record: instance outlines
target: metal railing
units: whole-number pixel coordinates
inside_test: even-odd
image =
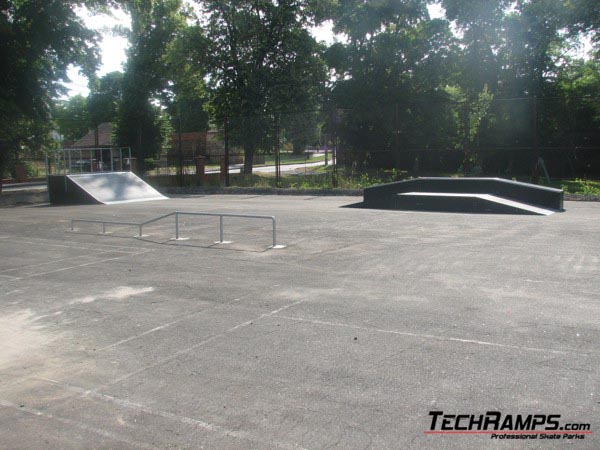
[[[97,223],[102,225],[102,233],[107,235],[106,225],[117,225],[134,226],[138,227],[138,238],[149,236],[143,234],[143,226],[174,216],[175,216],[175,240],[181,240],[188,239],[180,237],[179,226],[179,216],[202,216],[219,217],[219,241],[215,242],[221,244],[229,244],[233,241],[224,241],[224,217],[255,219],[262,219],[271,220],[272,224],[272,246],[268,248],[278,249],[285,248],[285,245],[277,245],[276,219],[274,216],[221,213],[195,212],[190,212],[176,211],[141,223],[118,221],[97,220],[89,219],[71,219],[70,231],[75,231],[74,223]]]
[[[95,148],[77,147],[75,148],[68,148],[54,149],[51,155],[46,155],[46,175],[64,175],[74,173],[90,173],[99,172],[132,170],[132,152],[130,147],[101,147]]]

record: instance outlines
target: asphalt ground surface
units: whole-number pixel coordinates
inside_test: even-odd
[[[549,448],[599,448],[600,407],[600,203],[565,202],[566,212],[548,216],[472,215],[367,210],[342,207],[360,201],[358,197],[217,196],[213,195],[114,206],[22,207],[0,210],[0,448]],[[497,440],[489,434],[426,434],[432,422],[430,411],[477,416],[484,413],[561,415],[560,423],[591,424],[591,433],[580,439]],[[110,235],[99,235],[100,225],[77,225],[77,232],[68,232],[70,218],[142,221],[177,210],[276,215],[281,250],[268,250],[272,232],[268,221],[225,218],[225,245],[218,244],[218,218],[182,218],[182,235],[191,239],[173,242],[173,217],[144,228],[149,237],[135,239],[136,227],[109,227]]]

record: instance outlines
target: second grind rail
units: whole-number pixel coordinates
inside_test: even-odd
[[[107,234],[106,225],[114,225],[137,226],[139,234],[134,237],[144,237],[143,230],[144,226],[170,217],[175,215],[175,240],[181,240],[185,239],[180,236],[179,221],[179,216],[200,216],[219,217],[219,240],[215,243],[224,244],[228,244],[232,242],[224,240],[224,217],[233,218],[258,219],[270,220],[272,223],[272,245],[268,248],[277,249],[281,249],[287,246],[277,244],[277,233],[276,220],[275,216],[261,215],[221,213],[196,212],[175,211],[171,213],[139,223],[131,222],[91,219],[71,219],[70,231],[75,231],[75,223],[96,223],[102,225],[102,233]]]

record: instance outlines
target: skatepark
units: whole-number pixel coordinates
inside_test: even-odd
[[[0,296],[2,303],[0,352],[0,438],[6,448],[78,448],[93,442],[97,448],[358,448],[451,448],[514,447],[514,443],[490,440],[489,435],[429,435],[432,410],[453,414],[484,414],[489,410],[512,414],[560,414],[564,422],[591,423],[591,431],[576,447],[597,448],[598,399],[600,315],[597,292],[600,252],[597,230],[600,213],[597,203],[564,202],[565,212],[548,215],[475,214],[348,208],[362,201],[360,197],[201,195],[132,203],[18,207],[3,210],[0,216]],[[101,223],[77,223],[71,232],[71,219],[140,223],[175,211],[263,215],[277,218],[277,243],[287,247],[271,250],[271,222],[224,217],[225,244],[219,242],[219,217],[179,217],[182,240],[173,240],[174,218],[146,225],[140,238],[136,226],[108,224],[103,235]]]

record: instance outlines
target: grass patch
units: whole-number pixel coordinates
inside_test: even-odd
[[[596,196],[600,196],[600,181],[592,180],[588,180],[576,178],[577,179],[553,179],[549,185],[551,187],[562,189],[568,194],[576,194]],[[548,183],[544,181],[543,185],[548,185]]]
[[[353,174],[339,169],[337,173],[333,171],[331,166],[318,166],[306,168],[299,173],[284,173],[279,187],[283,188],[304,189],[330,189],[334,188],[347,189],[362,189],[362,188],[396,180],[400,178],[397,172],[393,171],[376,171],[360,174]],[[257,187],[261,188],[272,187],[276,187],[275,173],[256,173],[251,175],[239,174],[230,174],[231,185],[241,187]]]

